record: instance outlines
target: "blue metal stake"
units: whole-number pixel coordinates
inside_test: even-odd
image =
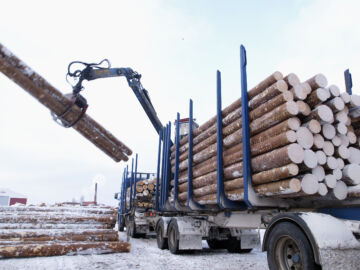
[[[174,200],[173,205],[175,209],[177,209],[178,191],[178,185],[179,167],[179,142],[180,138],[179,131],[180,124],[179,123],[180,119],[180,115],[181,114],[177,113],[176,130],[175,149],[175,164],[174,183]]]
[[[137,175],[137,169],[138,159],[138,155],[136,152],[135,165],[135,171],[134,180],[133,195],[133,199],[135,199],[136,195],[136,191]]]
[[[249,184],[250,186],[252,182],[251,165],[251,156],[250,141],[249,118],[248,98],[247,87],[247,81],[246,66],[247,64],[245,47],[242,44],[240,47],[240,55],[241,83],[242,113],[242,130],[243,152],[243,168],[244,190],[244,200],[246,204],[250,207],[252,207],[252,205],[248,198],[248,190]]]
[[[349,69],[346,69],[344,72],[345,84],[346,88],[346,92],[351,95],[352,95],[352,86],[353,86],[351,73],[350,73]]]
[[[165,192],[164,194],[165,188],[165,180],[164,182],[166,169],[165,166],[167,165],[165,164],[166,160],[165,157],[167,149],[167,125],[164,129],[163,144],[162,164],[162,170],[161,183],[161,187],[160,204],[160,208],[162,211],[164,206],[164,202]]]
[[[159,211],[159,192],[160,174],[160,170],[161,152],[161,144],[163,131],[161,130],[159,133],[159,139],[158,154],[157,171],[156,187],[155,192],[155,207],[156,211]]]
[[[165,188],[164,207],[165,205],[169,195],[170,184],[171,172],[170,156],[171,154],[171,123],[170,121],[168,125],[167,138],[167,146],[165,158],[166,166],[165,184]]]
[[[201,205],[196,202],[195,201],[193,197],[192,176],[193,172],[192,171],[193,149],[193,102],[190,98],[189,109],[189,124],[188,145],[188,186],[187,203],[187,207],[192,210],[200,210],[205,209],[205,205]]]
[[[132,158],[131,173],[130,192],[129,201],[130,199],[129,205],[130,203],[130,210],[132,207],[132,200],[133,194],[134,190],[133,192],[134,176],[134,158]]]
[[[217,116],[216,120],[217,134],[217,202],[219,207],[223,209],[235,209],[244,208],[244,205],[241,203],[229,200],[226,196],[224,188],[223,155],[223,142],[222,119],[222,109],[221,86],[221,75],[220,71],[217,71]]]

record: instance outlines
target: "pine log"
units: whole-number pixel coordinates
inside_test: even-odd
[[[323,88],[319,88],[315,90],[311,92],[311,93],[306,99],[306,103],[312,108],[313,108],[317,105],[323,103],[327,100],[328,96],[327,92]]]
[[[327,170],[333,170],[338,168],[338,164],[337,159],[332,156],[328,156],[327,158],[327,162],[324,164],[324,168]]]
[[[325,105],[320,105],[314,109],[305,120],[306,121],[310,121],[308,120],[315,119],[324,122],[330,123],[334,121],[333,113],[329,107]]]
[[[353,198],[360,198],[360,185],[355,185],[357,186],[352,186],[348,187],[348,197]]]
[[[360,165],[356,164],[348,164],[350,165],[346,165],[343,170],[343,176],[342,180],[348,184],[349,185],[356,185],[360,184]]]
[[[351,94],[353,95],[350,95],[350,107],[359,107],[360,105],[360,96],[355,94]]]
[[[0,45],[0,71],[2,72],[17,84],[34,97],[41,103],[57,115],[61,115],[68,107],[72,102],[59,91],[52,86],[48,82],[19,59],[1,44]],[[127,155],[131,155],[132,151],[123,143],[117,139],[89,116],[86,114],[72,127],[76,130],[92,143],[117,162],[122,160],[127,161],[128,159]],[[63,118],[69,123],[73,122],[80,116],[81,110],[75,105]]]
[[[66,224],[70,223],[85,224],[99,224],[97,223],[116,224],[116,216],[95,215],[93,216],[71,216],[49,215],[36,216],[16,215],[12,215],[8,216],[2,215],[0,217],[0,223],[36,223],[40,222],[53,224],[54,223],[59,223]]]
[[[352,164],[360,164],[360,150],[354,147],[349,147],[348,150],[349,148],[350,155],[348,159],[348,161]]]
[[[292,163],[298,164],[302,162],[304,157],[304,152],[301,146],[297,144],[291,144],[256,157],[251,160],[253,173],[255,173],[283,166]],[[210,183],[214,182],[216,178],[216,162],[212,167],[207,169],[200,172],[198,171],[193,171],[193,188],[201,187]],[[241,162],[233,164],[228,167],[224,159],[224,178],[228,180],[237,178],[242,177],[243,169],[243,163]],[[183,183],[187,181],[187,175],[183,179],[179,179],[179,183]],[[205,175],[204,171],[207,173]]]
[[[332,97],[336,97],[340,96],[340,90],[338,86],[334,85],[330,85],[328,88],[329,91]]]
[[[322,196],[326,196],[328,192],[328,190],[327,186],[323,183],[319,183],[319,187],[318,194]]]
[[[332,142],[328,141],[325,141],[323,147],[323,149],[322,149],[324,153],[328,156],[333,156],[335,150],[334,148],[334,144],[333,146]]]
[[[313,175],[317,178],[318,182],[320,182],[324,180],[325,178],[325,171],[323,167],[319,165],[317,166],[316,167],[311,170],[313,171],[311,171]]]
[[[325,140],[324,142],[324,140],[323,136],[320,134],[314,134],[313,139],[314,137],[314,142],[313,147],[315,150],[319,150],[323,148]]]
[[[349,146],[350,142],[349,138],[345,135],[341,134],[339,134],[339,136],[341,140],[341,145],[343,145],[347,147]]]
[[[287,119],[263,132],[251,137],[251,145],[252,145],[263,142],[269,139],[270,138],[280,134],[289,130],[293,130],[296,131],[300,126],[300,121],[297,117],[294,117]]]
[[[347,110],[343,110],[338,112],[335,114],[335,120],[342,123],[346,123],[348,118],[348,112],[345,111]]]
[[[346,92],[344,92],[340,94],[340,96],[343,100],[345,104],[346,104],[350,103],[351,99],[350,95]]]
[[[295,100],[305,100],[307,96],[307,95],[302,84],[299,84],[294,86],[289,90],[293,95]]]
[[[326,87],[327,83],[327,81],[326,77],[322,74],[317,74],[306,81],[310,86],[312,90],[315,90],[319,88],[323,88]]]
[[[348,188],[345,183],[341,181],[337,181],[335,186],[332,191],[332,195],[337,199],[339,200],[343,200],[347,197],[348,189]]]
[[[122,242],[97,242],[69,243],[62,243],[38,244],[8,246],[10,247],[5,246],[0,247],[0,257],[4,258],[27,257],[55,256],[64,255],[98,254],[114,253],[123,252],[130,252],[130,243]]]
[[[345,104],[343,100],[339,97],[334,97],[334,98],[326,102],[325,104],[330,107],[333,111],[334,112],[338,112],[343,110],[345,106]]]
[[[272,182],[295,176],[298,174],[299,170],[298,166],[295,164],[289,164],[281,167],[268,170],[253,174],[252,177],[252,183],[255,185],[263,184]],[[231,180],[225,182],[225,185],[233,186],[234,185],[239,188],[242,182],[242,178]],[[185,182],[185,183],[179,186],[179,191],[180,193],[188,191],[187,190],[187,182]],[[206,184],[210,185],[216,184],[216,179],[212,182]],[[196,186],[196,188],[200,188],[203,186]],[[172,185],[174,185],[174,182],[172,182]]]
[[[350,150],[346,147],[342,145],[338,146],[340,147],[335,147],[335,149],[334,156],[339,158],[346,159],[350,158]]]
[[[318,163],[317,156],[314,151],[313,151],[310,149],[305,149],[304,154],[304,165],[308,168],[312,169],[316,167]]]
[[[314,134],[320,133],[321,129],[321,125],[320,122],[314,119],[311,120],[307,122],[302,125],[303,126],[307,128]]]
[[[335,137],[336,133],[336,129],[335,128],[332,124],[326,123],[322,125],[322,135],[323,135],[325,139],[330,140],[331,140]]]
[[[357,137],[354,132],[350,131],[348,131],[346,135],[348,137],[349,141],[350,144],[354,144],[356,143],[358,138]]]
[[[305,127],[300,127],[296,132],[296,138],[298,143],[305,149],[309,149],[313,146],[314,140],[314,138],[310,130]]]
[[[335,168],[332,172],[333,175],[335,176],[336,180],[341,180],[343,176],[342,170],[338,168],[336,170]]]
[[[348,130],[347,126],[343,123],[338,123],[335,125],[337,133],[345,135],[346,133],[347,135]]]
[[[340,137],[341,136],[335,135],[332,139],[331,141],[335,147],[337,147],[341,145],[342,141]]]
[[[338,164],[338,169],[342,170],[344,168],[345,164],[344,160],[341,158],[337,158]]]
[[[272,74],[266,78],[257,85],[250,90],[248,92],[248,98],[251,99],[255,93],[260,93],[270,86],[272,85],[283,78],[283,75],[279,72],[277,71]],[[213,117],[203,124],[198,128],[193,130],[193,136],[194,138],[201,133],[216,123],[216,116],[213,116]],[[222,110],[222,118],[226,118],[225,117],[236,109],[240,107],[241,107],[241,98],[239,98],[236,100],[231,104]],[[179,141],[180,146],[181,146],[188,142],[188,137],[186,136]],[[176,146],[172,146],[170,151],[174,152]]]
[[[311,111],[311,109],[309,105],[304,102],[300,100],[296,101],[297,104],[299,109],[299,114],[304,115],[302,116],[306,116],[310,115]]]
[[[270,86],[265,90],[250,99],[249,100],[248,104],[249,110],[252,110],[256,108],[280,94],[288,90],[288,87],[285,81],[281,80],[278,81]]]
[[[317,179],[316,176],[315,176],[311,174],[306,174],[303,176],[298,177],[301,179],[301,188],[304,193],[307,194],[311,195],[317,193],[319,188],[319,184]]]
[[[335,188],[337,180],[335,176],[332,174],[327,174],[325,177],[324,181],[327,186],[332,189],[333,188]]]
[[[256,193],[260,195],[267,196],[271,196],[286,195],[300,192],[301,190],[301,182],[300,180],[295,178],[290,178],[292,179],[288,179],[274,182],[260,185],[254,187]]]
[[[288,87],[293,87],[301,83],[300,82],[300,81],[297,75],[293,73],[289,73],[288,75],[283,78],[283,80],[290,86]]]
[[[327,159],[326,160],[326,155],[323,151],[319,150],[315,152],[315,153],[317,157],[317,161],[319,165],[323,165],[325,164]]]

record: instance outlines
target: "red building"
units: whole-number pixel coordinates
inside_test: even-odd
[[[0,188],[0,206],[9,206],[18,203],[26,205],[27,201],[27,197],[25,195],[14,192],[12,190],[4,188]]]

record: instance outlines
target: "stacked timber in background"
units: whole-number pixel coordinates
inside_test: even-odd
[[[30,94],[57,116],[63,115],[65,111],[67,111],[72,102],[68,97],[64,95],[33,70],[1,44],[0,45],[0,71]],[[132,152],[126,145],[117,139],[117,138],[89,116],[86,114],[81,116],[81,109],[75,105],[62,117],[68,123],[72,123],[81,117],[81,119],[72,127],[77,131],[115,161],[118,162],[122,160],[127,161]]]
[[[144,208],[154,208],[155,202],[156,181],[156,179],[144,179],[146,180],[141,180],[136,183],[135,199],[135,203],[137,207]],[[130,190],[130,186],[128,189],[127,187],[127,207],[129,207]]]
[[[248,92],[249,108],[252,179],[253,188],[258,195],[266,197],[294,198],[299,197],[323,197],[327,199],[342,200],[348,197],[360,197],[360,155],[358,135],[359,135],[360,117],[353,112],[360,104],[360,96],[341,93],[336,85],[327,86],[327,80],[324,75],[318,74],[301,83],[298,77],[292,73],[284,77],[280,72],[275,72],[257,85]],[[216,115],[193,131],[192,187],[195,201],[201,204],[217,204]],[[224,190],[229,199],[236,201],[243,200],[243,183],[241,97],[222,111]],[[179,141],[179,170],[178,189],[180,202],[186,202],[188,186],[188,136]],[[172,172],[175,172],[175,145],[171,149],[171,158]],[[173,201],[174,189],[172,188],[169,201]],[[174,187],[174,179],[170,183]]]
[[[97,254],[123,252],[130,252],[130,244],[119,241],[118,233],[113,229],[117,219],[116,210],[108,207],[35,207],[31,206],[27,207],[0,207],[0,258],[23,257],[49,256],[87,254]]]

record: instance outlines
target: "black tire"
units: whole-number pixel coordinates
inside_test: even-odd
[[[226,242],[225,240],[221,240],[211,239],[212,240],[207,240],[207,243],[210,248],[214,250],[225,249],[226,247]]]
[[[267,257],[270,270],[284,270],[301,269],[314,270],[319,268],[315,263],[313,251],[309,241],[301,229],[296,225],[290,222],[281,222],[274,227],[270,232],[267,244]]]
[[[169,224],[168,229],[168,247],[171,253],[173,254],[177,254],[181,253],[179,249],[179,231],[176,219],[172,219]]]
[[[225,242],[225,246],[229,253],[249,253],[253,250],[251,249],[241,249],[241,241],[236,239],[237,238],[230,238]]]
[[[168,248],[168,238],[166,238],[163,236],[164,230],[164,223],[162,219],[160,219],[156,227],[156,232],[157,244],[158,248],[163,250]]]

